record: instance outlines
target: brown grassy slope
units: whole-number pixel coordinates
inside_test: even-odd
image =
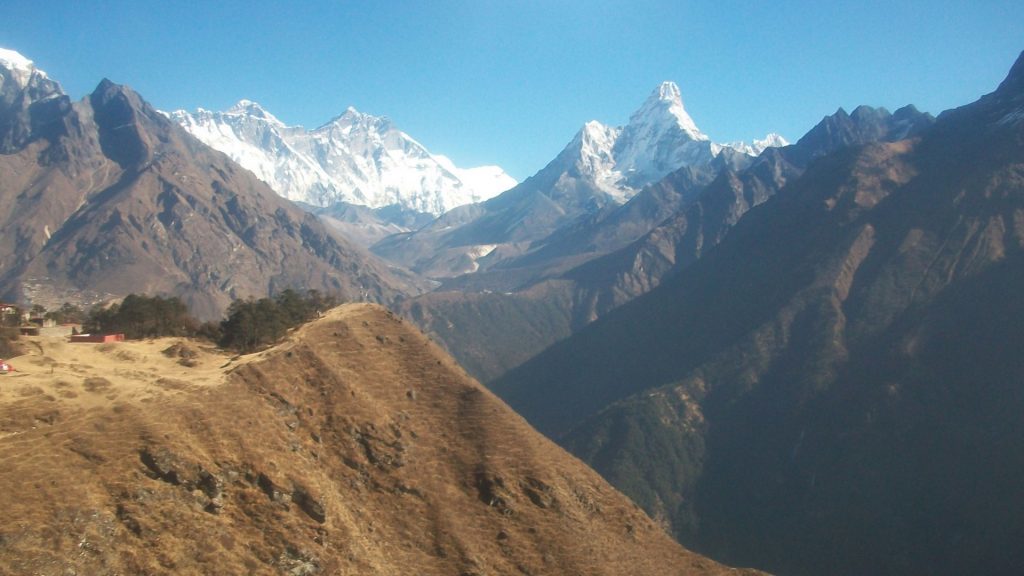
[[[178,341],[163,340],[115,345],[70,344],[37,339],[33,354],[11,359],[18,372],[0,381],[0,573],[99,574],[727,574],[734,571],[682,549],[634,505],[586,467],[538,434],[411,326],[373,305],[350,305],[336,309],[267,352],[234,359],[185,341],[197,354],[188,367],[160,352]]]

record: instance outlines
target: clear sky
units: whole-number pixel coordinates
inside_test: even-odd
[[[0,46],[19,51],[61,83],[73,99],[85,96],[105,77],[132,87],[159,109],[225,109],[241,98],[256,100],[286,123],[317,127],[352,106],[364,112],[387,117],[433,152],[446,154],[462,167],[498,163],[519,180],[531,175],[553,158],[588,119],[620,126],[663,79],[679,83],[687,110],[702,130],[717,141],[748,140],[775,131],[794,141],[825,115],[862,104],[895,108],[911,103],[933,114],[971,101],[997,87],[1024,46],[1024,1],[1014,0],[844,2],[707,0],[703,1],[448,0],[426,1],[353,0],[313,1],[96,1],[6,0],[0,7]]]

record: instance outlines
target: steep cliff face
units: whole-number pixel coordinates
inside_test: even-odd
[[[67,106],[68,100],[58,83],[52,80],[42,71],[36,68],[33,62],[14,51],[0,48],[0,154],[11,153],[18,150],[34,138],[45,135],[53,135],[48,122],[53,108]]]
[[[684,550],[638,508],[582,464],[536,432],[416,330],[376,305],[347,305],[302,328],[277,347],[258,354],[233,358],[194,342],[170,339],[112,345],[71,344],[39,338],[35,353],[10,360],[20,371],[5,380],[0,400],[0,504],[6,512],[0,540],[0,570],[9,573],[92,573],[405,574],[578,574],[701,575],[742,574]]]

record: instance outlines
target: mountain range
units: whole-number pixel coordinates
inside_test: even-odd
[[[201,109],[195,112],[175,111],[168,116],[206,144],[224,153],[257,176],[286,199],[325,208],[340,202],[376,208],[394,206],[437,216],[457,206],[486,200],[514,186],[517,182],[498,166],[485,166],[469,169],[459,169],[445,156],[432,154],[418,142],[394,126],[389,119],[362,113],[351,107],[338,117],[314,130],[286,125],[255,102],[242,100],[226,112],[213,112]]]
[[[741,218],[717,246],[649,292],[625,304],[493,382],[491,387],[541,430],[554,437],[658,517],[670,521],[680,541],[714,557],[785,574],[1014,574],[1024,563],[1020,546],[1024,524],[1014,512],[1024,506],[1020,475],[1024,470],[1024,408],[1021,321],[1024,305],[1024,53],[997,89],[973,103],[944,113],[908,139],[864,143],[819,154],[803,172]],[[841,134],[877,113],[862,108],[811,130],[804,143]],[[898,124],[912,116],[905,112],[889,119]]]
[[[1016,574],[1022,565],[1024,449],[1024,350],[1024,53],[994,92],[936,118],[913,107],[838,109],[792,145],[775,135],[751,144],[714,144],[686,113],[678,85],[662,83],[621,128],[589,121],[546,168],[496,197],[473,202],[469,174],[421,147],[385,120],[350,110],[317,130],[286,126],[251,101],[223,113],[158,113],[131,89],[105,80],[79,103],[18,53],[0,52],[0,298],[50,305],[103,302],[131,291],[181,295],[203,318],[217,318],[231,299],[305,287],[390,305],[394,314],[368,305],[337,310],[262,357],[210,360],[217,387],[204,391],[168,381],[139,393],[167,410],[121,404],[113,413],[133,415],[116,436],[132,440],[107,446],[80,430],[103,430],[121,417],[82,414],[61,403],[102,384],[49,379],[8,394],[0,431],[33,438],[51,463],[76,453],[88,462],[92,513],[17,496],[8,508],[30,517],[66,519],[76,540],[118,550],[119,565],[80,564],[82,571],[171,571],[196,553],[226,558],[226,571],[333,569],[392,573],[395,557],[438,573],[654,573],[728,570],[668,543],[657,525],[668,527],[683,545],[723,562],[790,574]],[[226,543],[184,553],[179,526],[209,526],[210,489],[258,545],[247,551]],[[530,430],[399,316],[412,320],[529,421],[638,503],[649,518]],[[250,443],[229,425],[193,426],[224,418],[217,403],[230,396],[230,408],[281,425]],[[157,569],[117,542],[169,530]],[[20,527],[0,540],[17,560],[49,537]],[[41,473],[28,463],[5,476],[7,482]],[[37,365],[79,370],[81,363],[43,358]],[[59,432],[50,445],[34,431],[45,424]],[[118,462],[120,476],[103,476],[103,463]],[[314,552],[327,541],[348,556]],[[428,456],[407,468],[412,445]],[[368,518],[351,501],[379,507]],[[168,428],[167,414],[194,427]],[[365,547],[345,548],[355,533]]]
[[[9,301],[27,301],[53,308],[66,301],[86,306],[135,293],[178,294],[201,318],[218,318],[233,298],[260,297],[287,288],[316,289],[348,298],[388,302],[424,289],[421,281],[378,260],[275,192],[228,157],[207,147],[160,113],[129,88],[104,80],[87,98],[73,103],[58,85],[21,56],[6,50],[0,59],[0,118],[0,141],[5,146],[0,161],[0,296]]]
[[[579,221],[620,205],[640,189],[683,167],[698,169],[749,161],[753,157],[730,146],[715,144],[698,129],[684,108],[678,87],[673,82],[665,82],[656,89],[623,127],[609,127],[595,121],[588,122],[554,160],[536,174],[512,189],[491,200],[449,211],[430,225],[408,234],[393,235],[372,247],[375,253],[433,279],[447,279],[477,273],[528,255],[538,242]],[[761,146],[786,143],[781,137],[771,134]]]
[[[767,149],[756,158],[733,154],[727,164],[724,152],[707,166],[684,166],[641,190],[623,204],[612,204],[574,220],[541,239],[530,242],[527,253],[492,263],[489,268],[446,279],[439,289],[402,303],[403,312],[440,340],[473,374],[487,382],[618,306],[654,288],[666,277],[679,273],[722,240],[747,211],[768,199],[791,179],[798,177],[812,160],[844,148],[879,141],[895,141],[918,134],[935,120],[909,105],[890,114],[886,109],[862,106],[849,113],[842,109],[822,120],[795,144]],[[413,247],[395,243],[395,249],[414,250],[417,242],[400,235],[381,243],[402,239]]]

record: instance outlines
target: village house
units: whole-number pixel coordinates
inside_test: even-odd
[[[15,326],[20,323],[20,319],[18,315],[20,310],[16,305],[0,302],[0,325],[7,326]]]

